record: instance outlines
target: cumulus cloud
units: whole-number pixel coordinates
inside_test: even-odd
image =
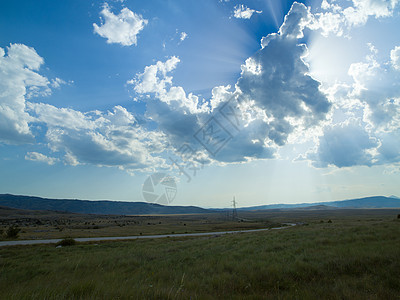
[[[357,165],[365,165],[370,166],[375,162],[374,155],[379,144],[376,138],[371,137],[359,120],[349,119],[348,121],[338,124],[330,126],[326,128],[323,136],[319,139],[319,143],[317,151],[308,155],[308,157],[314,161],[313,165],[317,167],[325,167],[332,165],[339,167],[349,167]]]
[[[95,23],[93,24],[94,32],[103,37],[107,39],[107,43],[117,43],[126,46],[137,45],[137,37],[140,32],[149,21],[145,19],[140,15],[133,12],[127,8],[123,8],[118,15],[113,14],[107,4],[105,4],[100,14],[104,17],[104,22],[100,26]]]
[[[253,100],[258,107],[264,110],[271,120],[267,131],[268,137],[278,145],[284,145],[287,141],[289,135],[297,127],[309,128],[324,120],[331,106],[325,95],[319,89],[320,83],[308,75],[309,70],[303,59],[307,52],[306,46],[298,43],[298,38],[303,37],[303,30],[309,17],[307,8],[302,4],[294,3],[278,33],[269,35],[262,39],[262,48],[255,55],[248,59],[242,69],[241,76],[236,85],[245,99]]]
[[[241,133],[236,142],[225,147],[216,157],[214,151],[194,141],[194,135],[201,130],[208,120],[219,115],[219,124],[225,123],[219,111],[235,94],[235,92],[229,91],[230,87],[215,87],[212,91],[213,96],[208,103],[204,101],[200,102],[198,96],[191,94],[187,95],[182,87],[174,86],[172,82],[172,76],[167,74],[175,69],[180,60],[173,56],[164,62],[158,62],[154,65],[146,67],[143,73],[137,74],[134,79],[129,82],[138,94],[151,94],[155,97],[143,97],[147,103],[146,116],[156,122],[159,129],[168,137],[169,141],[178,152],[182,145],[189,144],[197,154],[202,153],[205,160],[214,159],[220,162],[236,162],[247,161],[251,157],[270,157],[269,152],[264,149],[264,138],[257,144],[252,142],[252,138],[254,134],[249,132],[256,129],[255,123]],[[240,118],[243,118],[242,114],[239,110]],[[208,151],[208,156],[203,154]],[[232,135],[228,131],[227,135]]]
[[[391,52],[390,54],[392,66],[397,70],[400,70],[400,46],[396,46]]]
[[[322,167],[333,165],[340,167],[358,165],[363,165],[367,166],[398,162],[400,145],[399,139],[400,123],[400,70],[399,66],[400,47],[395,47],[388,54],[378,55],[378,50],[371,44],[367,44],[371,52],[362,60],[351,64],[348,70],[348,74],[352,79],[352,83],[343,83],[337,82],[325,91],[331,93],[330,98],[334,105],[332,125],[325,127],[319,139],[319,147],[308,156],[315,166]],[[321,7],[323,12],[310,15],[310,21],[307,27],[313,30],[319,30],[323,36],[334,34],[339,36],[343,35],[351,39],[352,28],[365,25],[371,17],[376,19],[389,17],[398,11],[400,0],[357,0],[347,1],[323,0]],[[342,121],[349,118],[359,120],[356,122]]]
[[[400,69],[393,67],[393,58],[396,54],[398,47],[395,47],[390,53],[390,58],[383,62],[378,62],[374,52],[366,58],[364,62],[355,63],[351,66],[349,71],[355,82],[355,86],[351,95],[360,101],[365,104],[364,113],[364,119],[369,125],[379,139],[381,144],[378,150],[379,154],[377,163],[398,162],[400,155],[400,141],[399,137],[400,129]]]
[[[47,144],[53,152],[64,155],[64,163],[73,165],[84,164],[92,164],[102,166],[112,166],[131,171],[159,167],[164,165],[165,160],[157,156],[167,148],[168,144],[163,134],[157,131],[148,131],[140,126],[134,116],[124,108],[116,105],[112,110],[105,112],[96,111],[84,113],[70,108],[59,108],[49,104],[33,102],[32,98],[39,95],[49,95],[51,91],[50,87],[57,88],[66,83],[61,79],[57,78],[50,80],[38,73],[44,61],[34,49],[20,44],[11,44],[7,49],[7,56],[4,49],[0,48],[0,141],[11,144],[34,142],[34,136],[30,128],[32,124],[43,129],[47,140]],[[41,161],[53,165],[58,159],[46,156],[40,153],[31,151],[24,158],[28,160]]]
[[[378,154],[377,158],[379,163],[383,164],[390,163],[400,163],[400,129],[398,129],[393,131],[381,133],[379,136],[381,144],[378,150]]]
[[[79,112],[71,109],[57,108],[51,105],[40,103],[30,103],[29,108],[39,121],[45,124],[47,128],[46,138],[52,151],[65,153],[65,163],[73,165],[82,164],[92,164],[100,166],[112,166],[131,171],[164,166],[164,160],[156,155],[165,150],[167,144],[161,133],[155,131],[149,132],[139,126],[134,116],[121,106],[117,106],[105,113],[97,111],[86,113]]]
[[[217,86],[212,91],[212,98],[206,102],[200,102],[198,96],[191,94],[187,95],[182,87],[173,85],[171,73],[179,62],[179,58],[173,57],[145,68],[144,72],[138,74],[129,82],[138,94],[147,94],[151,97],[143,97],[147,103],[147,116],[156,121],[161,131],[166,134],[175,147],[181,143],[187,142],[213,118],[217,120],[214,129],[221,125],[227,129],[227,137],[233,137],[215,156],[212,150],[209,155],[219,162],[243,162],[255,159],[271,158],[278,147],[287,143],[288,137],[296,130],[307,129],[316,126],[325,119],[331,105],[319,88],[319,83],[308,75],[308,67],[302,59],[307,53],[306,45],[300,45],[298,39],[303,36],[303,30],[309,20],[309,11],[303,4],[294,3],[278,33],[269,35],[262,40],[262,48],[242,65],[242,72],[233,90],[228,86]],[[237,101],[236,112],[241,125],[235,129],[220,112],[233,97]]]
[[[319,12],[312,15],[313,20],[309,23],[309,28],[316,30],[321,29],[322,35],[327,36],[332,33],[339,36],[344,35],[350,29],[355,26],[362,26],[367,22],[370,17],[381,18],[392,16],[394,11],[400,2],[400,0],[352,0],[350,6],[347,1],[327,0],[323,0],[321,6],[323,12]]]
[[[364,61],[352,64],[349,69],[349,73],[352,77],[354,81],[353,89],[350,95],[365,103],[364,118],[378,131],[393,131],[400,128],[400,69],[390,67],[390,60],[393,65],[393,55],[398,47],[392,50],[390,54],[391,58],[380,64],[376,58],[376,51],[372,46],[372,53],[366,57]]]
[[[234,8],[233,16],[236,18],[241,19],[250,19],[253,15],[255,13],[259,14],[263,12],[261,11],[257,11],[253,9],[251,9],[246,6],[242,4],[240,5],[236,5]]]
[[[25,100],[38,95],[47,95],[51,92],[48,79],[37,72],[44,62],[43,58],[38,55],[34,49],[21,44],[11,44],[7,49],[7,55],[3,48],[0,48],[0,141],[11,144],[16,144],[29,142],[33,142],[33,135],[29,127],[29,122],[34,120],[26,111]]]
[[[344,27],[345,19],[342,14],[334,12],[326,12],[322,13],[317,13],[313,15],[313,22],[308,25],[309,28],[313,30],[321,30],[321,34],[325,37],[332,33],[338,36],[342,36],[344,33]]]
[[[144,72],[137,75],[126,83],[133,85],[135,91],[139,94],[144,94],[153,93],[160,100],[168,104],[175,105],[184,109],[184,111],[191,113],[199,113],[208,111],[209,109],[206,103],[200,100],[199,97],[191,93],[187,95],[182,86],[174,86],[172,82],[172,76],[169,75],[176,67],[180,60],[177,56],[173,56],[164,62],[159,61],[153,65],[145,67]]]
[[[41,153],[35,152],[29,152],[25,155],[25,159],[27,160],[40,162],[45,163],[46,163],[49,165],[54,165],[59,159],[53,157],[49,157]]]
[[[11,45],[6,51],[0,48],[0,118],[0,139],[8,143],[27,142],[34,140],[29,124],[42,127],[49,148],[70,165],[87,164],[115,167],[131,171],[162,167],[166,167],[166,153],[179,150],[181,146],[188,143],[204,162],[224,163],[237,163],[274,157],[279,148],[296,140],[297,136],[313,130],[317,144],[313,152],[306,155],[316,167],[370,165],[398,161],[400,157],[399,151],[400,123],[400,83],[399,61],[400,47],[395,47],[390,53],[387,61],[377,61],[376,52],[371,45],[371,54],[362,61],[352,64],[349,70],[354,85],[344,87],[339,98],[336,94],[328,99],[319,82],[309,75],[309,66],[303,61],[307,54],[307,46],[301,43],[305,29],[316,25],[316,18],[304,4],[294,3],[278,32],[268,35],[261,40],[261,49],[242,63],[240,76],[234,86],[217,86],[212,89],[212,98],[205,100],[173,83],[173,73],[181,62],[176,55],[148,66],[128,81],[140,99],[146,102],[145,118],[151,122],[151,131],[138,124],[136,116],[123,107],[117,106],[108,111],[81,112],[70,108],[60,108],[49,104],[32,102],[30,98],[51,93],[50,88],[58,88],[66,82],[57,78],[49,80],[38,72],[43,60],[33,49],[23,45]],[[337,3],[325,0],[323,4],[326,20],[319,16],[317,29],[324,28],[323,34],[342,31],[343,9]],[[212,120],[216,122],[213,131],[221,124],[229,141],[219,151],[211,151],[202,144],[199,137],[207,135],[204,129]],[[37,152],[28,152],[25,158],[50,164],[59,160]],[[397,2],[387,9],[374,13],[374,17],[383,17],[390,13]],[[227,117],[226,106],[234,105],[236,121]],[[353,7],[370,16],[370,10],[353,0]],[[338,118],[334,124],[327,124],[334,118]],[[333,106],[335,110],[330,120]]]
[[[314,166],[325,167],[332,164],[341,167],[357,165],[363,165],[367,166],[397,162],[400,157],[400,141],[399,137],[400,129],[400,71],[392,67],[393,60],[392,55],[394,49],[387,55],[388,59],[380,62],[376,59],[378,51],[373,45],[369,45],[371,52],[363,61],[352,64],[349,69],[349,74],[353,79],[353,85],[341,87],[345,92],[341,96],[335,95],[336,106],[335,115],[350,116],[350,120],[358,115],[358,122],[352,121],[341,122],[337,124],[326,127],[319,140],[319,148],[307,157],[314,161]]]
[[[393,11],[400,1],[398,0],[352,0],[354,7],[349,7],[345,9],[343,13],[346,17],[347,21],[352,25],[356,25],[365,24],[369,16],[373,16],[377,18],[391,16],[393,13]]]
[[[217,160],[224,163],[230,163],[247,162],[258,159],[269,159],[275,157],[277,147],[274,145],[267,145],[266,142],[265,137],[268,131],[268,124],[262,120],[257,119],[250,122],[247,126],[243,127],[236,133],[232,130],[233,137],[221,150],[216,157]]]

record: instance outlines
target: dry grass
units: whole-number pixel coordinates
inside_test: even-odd
[[[214,237],[188,238],[168,238],[156,240],[141,240],[92,244],[80,244],[59,249],[49,245],[0,248],[0,297],[4,299],[124,299],[128,298],[139,299],[240,299],[244,298],[253,299],[398,299],[400,291],[400,220],[396,220],[397,213],[389,217],[384,214],[332,215],[328,218],[312,214],[302,219],[309,224],[283,230]],[[282,214],[275,217],[282,218]]]

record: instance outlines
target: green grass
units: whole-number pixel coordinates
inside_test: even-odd
[[[7,239],[52,239],[69,237],[73,238],[86,237],[120,236],[141,235],[204,232],[249,229],[254,229],[281,226],[279,222],[267,220],[265,216],[249,215],[249,220],[245,222],[238,222],[226,217],[226,213],[217,213],[186,215],[157,215],[131,216],[97,215],[71,214],[67,213],[59,214],[55,212],[37,212],[39,215],[22,215],[10,214],[8,210],[2,213],[0,207],[0,231],[6,232],[9,228],[15,226],[22,230],[18,233],[19,237],[9,238]],[[6,239],[5,234],[0,234],[0,239]]]
[[[0,298],[5,299],[141,299],[145,298],[158,299],[316,299],[400,299],[400,221],[390,217],[376,218],[348,218],[334,219],[332,223],[311,220],[308,226],[300,226],[282,230],[231,235],[217,237],[175,238],[84,244],[60,248],[48,245],[0,248]]]

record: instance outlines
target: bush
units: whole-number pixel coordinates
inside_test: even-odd
[[[72,238],[64,238],[64,239],[57,243],[56,246],[63,246],[61,247],[68,246],[72,246],[76,244],[77,242]]]
[[[10,226],[6,231],[6,238],[16,238],[18,237],[18,233],[19,233],[21,229],[16,226]]]

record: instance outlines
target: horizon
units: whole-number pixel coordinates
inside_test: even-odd
[[[396,30],[400,27],[400,1],[310,0],[299,1],[247,0],[164,1],[108,0],[101,3],[77,0],[65,3],[43,0],[33,3],[27,0],[0,3],[0,193],[31,195],[44,198],[75,199],[157,203],[176,206],[229,207],[234,194],[239,207],[340,201],[377,195],[400,195],[400,38]]]
[[[231,210],[233,206],[219,207],[211,207],[188,205],[176,205],[172,204],[168,205],[150,202],[141,200],[137,201],[116,200],[98,199],[94,199],[90,200],[86,199],[68,198],[49,198],[37,196],[27,195],[4,194],[0,194],[1,195],[7,195],[19,197],[23,197],[40,198],[46,200],[66,200],[79,201],[102,202],[112,202],[135,203],[142,203],[155,204],[165,206],[181,206],[186,207],[192,206],[201,208],[206,209],[224,209]],[[361,200],[365,199],[372,198],[382,197],[390,199],[400,200],[400,198],[395,195],[386,196],[378,195],[373,195],[375,196],[370,196],[357,198],[347,199],[332,200],[321,202],[312,202],[290,203],[278,203],[280,202],[264,204],[252,206],[237,206],[238,209],[244,208],[248,208],[264,206],[289,205],[300,205],[307,204],[324,205],[324,203],[340,202],[356,200]]]

